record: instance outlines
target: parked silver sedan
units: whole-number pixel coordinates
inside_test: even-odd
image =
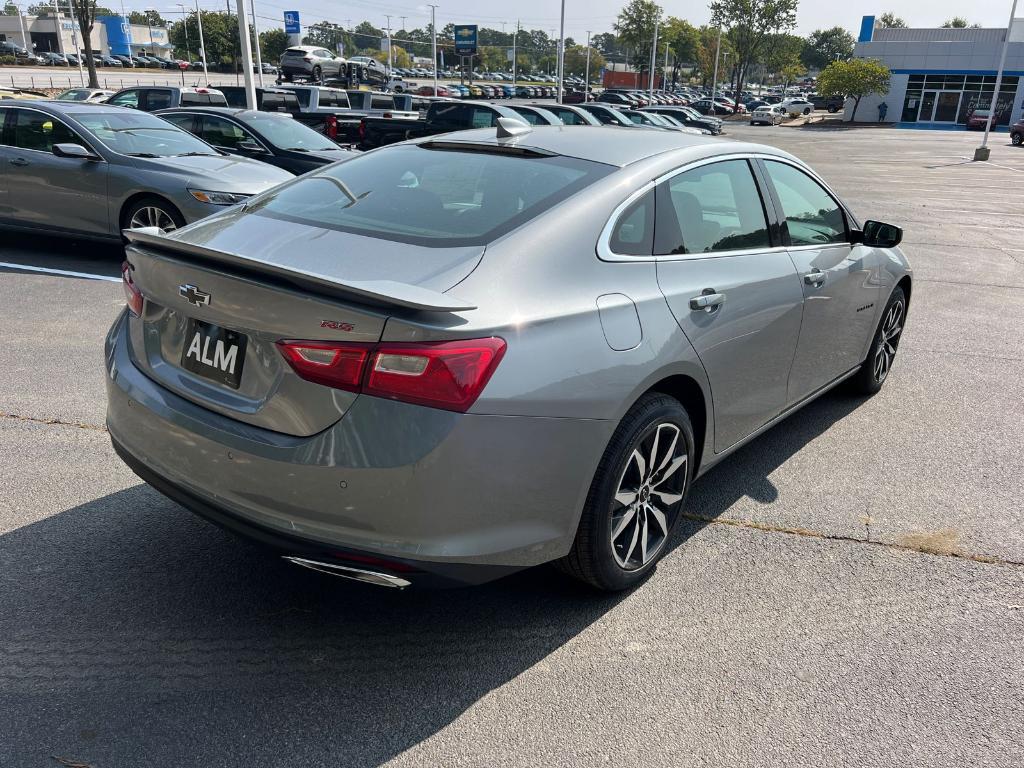
[[[313,172],[167,236],[143,229],[132,233],[123,274],[128,307],[114,323],[106,343],[109,432],[116,450],[142,478],[195,512],[275,547],[295,564],[393,587],[441,581],[476,582],[549,561],[600,589],[625,589],[647,576],[667,549],[692,481],[741,446],[841,381],[864,395],[880,390],[894,362],[911,296],[911,271],[899,248],[900,228],[858,218],[815,173],[794,156],[773,148],[669,132],[529,125],[506,117],[497,126],[393,145]]]
[[[159,117],[133,110],[85,102],[0,100],[0,165],[0,225],[99,238],[118,238],[124,229],[146,226],[170,231],[248,198],[294,176],[287,172],[258,161],[227,155]]]

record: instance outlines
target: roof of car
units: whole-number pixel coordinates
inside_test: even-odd
[[[71,114],[84,112],[107,111],[120,111],[122,108],[103,103],[72,101],[60,101],[52,99],[40,99],[31,101],[31,107],[38,107],[49,108],[58,113],[64,113]],[[30,106],[19,101],[18,106]],[[0,98],[0,102],[6,100]]]
[[[529,133],[521,134],[513,139],[516,146],[547,151],[560,155],[594,161],[622,167],[670,151],[695,147],[714,146],[721,148],[721,155],[733,152],[759,152],[789,156],[782,151],[766,146],[729,141],[714,137],[670,131],[644,131],[641,137],[635,129],[615,126],[593,126],[592,130],[581,132],[571,126],[533,126]],[[508,143],[509,139],[499,140],[494,127],[462,131],[445,136],[444,143],[462,143],[497,146]],[[428,137],[419,141],[431,141],[435,137]]]

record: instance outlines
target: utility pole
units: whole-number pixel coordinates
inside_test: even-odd
[[[650,102],[653,103],[653,96],[655,72],[656,60],[656,51],[657,47],[660,18],[656,18],[654,32],[654,36],[652,44],[652,48],[650,66],[649,91]]]
[[[384,14],[387,20],[387,29],[386,27],[387,34],[388,56],[388,77],[391,78],[392,60],[392,50],[391,27],[391,15]]]
[[[75,56],[78,62],[78,66],[80,77],[80,85],[85,86],[85,76],[82,63],[83,55],[79,46],[77,32],[79,24],[70,0],[68,0],[69,12],[72,23],[72,34],[73,44],[75,51]]]
[[[209,84],[206,53],[202,27],[201,12],[199,8],[198,0],[195,0],[200,47],[200,58],[202,62],[204,77],[206,81],[206,84]]]
[[[259,86],[264,88],[261,52],[258,24],[255,9],[254,0],[250,0],[250,5],[252,17],[253,32],[255,45],[255,57],[256,69],[258,76]]]
[[[400,31],[405,31],[406,29],[406,22],[407,16],[399,16],[402,22],[402,24],[400,28]]]
[[[591,35],[591,31],[587,30],[587,35],[586,72],[585,76],[584,99],[585,104],[587,100],[587,95],[590,89],[590,59],[591,49],[590,45]]]
[[[57,40],[58,48],[57,52],[62,54],[64,53],[60,23],[60,13],[57,4],[57,0],[53,0],[53,4],[55,13],[55,32]]]
[[[988,161],[991,152],[987,146],[990,130],[996,119],[996,112],[1007,53],[1010,35],[1016,13],[1017,0],[1013,0],[1004,40],[1000,61],[989,111],[989,118],[986,123],[982,144],[976,149],[973,160],[978,161]]]
[[[663,77],[662,86],[661,90],[667,90],[665,88],[668,75],[669,49],[669,44],[667,41],[665,44],[665,53],[663,69]]]
[[[23,46],[28,53],[32,53],[32,50],[28,42],[21,7],[16,5],[15,7],[18,11],[19,21]]]
[[[561,7],[560,30],[559,45],[557,65],[557,103],[561,104],[563,99],[564,62],[565,42],[564,25],[565,27],[565,0],[561,0]]]
[[[254,78],[253,79],[252,52],[250,42],[245,0],[236,0],[236,5],[240,43],[246,99],[246,108],[254,111],[257,107]]]
[[[430,4],[431,12],[431,34],[433,69],[433,86],[434,96],[437,97],[438,93],[438,67],[437,54],[436,31],[436,4]]]

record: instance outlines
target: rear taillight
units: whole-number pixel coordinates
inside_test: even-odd
[[[358,127],[358,133],[360,140],[365,139],[367,130],[366,127],[365,120],[361,120]]]
[[[127,261],[124,261],[121,268],[122,274],[122,283],[127,305],[130,311],[136,316],[141,317],[143,309],[143,296],[141,292],[135,284],[132,275],[133,266]]]
[[[327,136],[333,140],[337,138],[338,128],[337,117],[334,115],[327,115],[326,128]]]
[[[304,57],[303,60],[308,63],[312,63],[313,61],[314,60],[310,57]]]
[[[296,373],[304,379],[336,388],[458,412],[466,412],[480,395],[504,354],[507,345],[501,338],[491,338],[408,344],[384,343],[373,345],[355,343],[289,340],[277,342],[281,352]]]
[[[341,343],[306,341],[279,341],[278,346],[285,358],[298,375],[307,380],[335,388],[358,392],[360,390],[365,364],[372,350],[372,344]]]

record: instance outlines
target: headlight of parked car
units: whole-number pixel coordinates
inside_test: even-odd
[[[242,202],[251,196],[247,194],[188,189],[189,193],[197,200],[201,202],[216,205],[231,205]]]

